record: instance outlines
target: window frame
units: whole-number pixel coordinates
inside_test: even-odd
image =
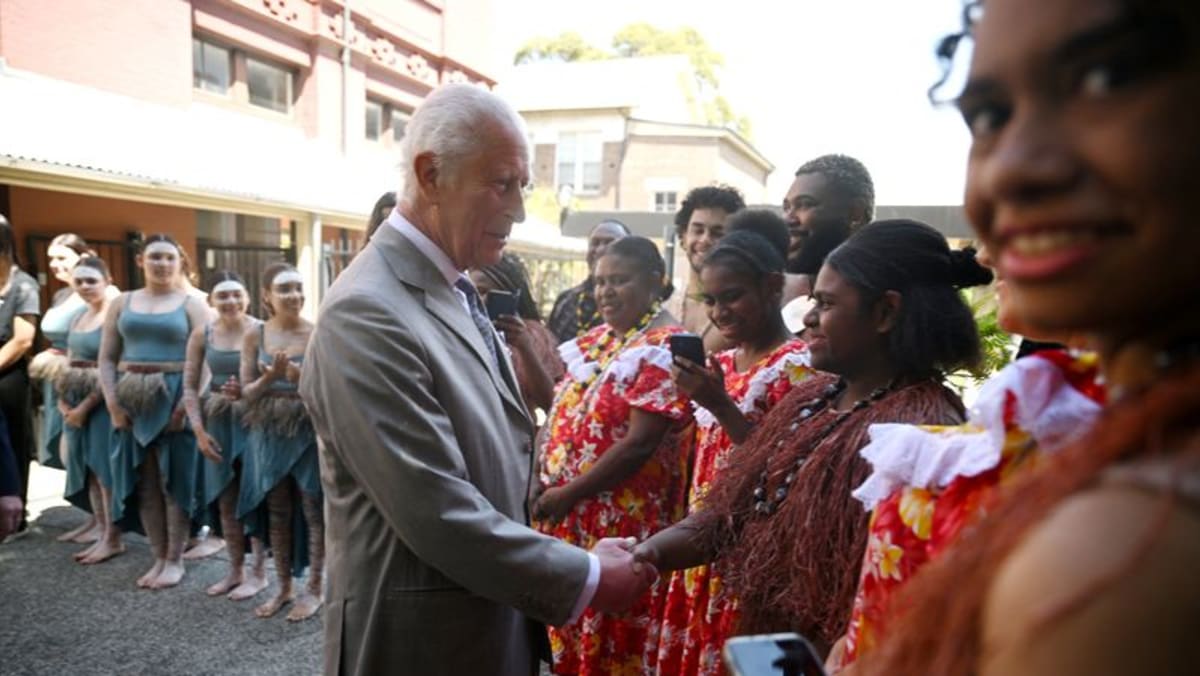
[[[193,88],[217,96],[229,97],[236,81],[236,70],[234,61],[236,49],[198,35],[192,34],[193,50],[192,54],[193,76]],[[219,50],[224,53],[224,57],[226,70],[224,90],[213,89],[204,85],[209,81],[202,76],[208,74],[204,66],[209,62],[204,58],[207,49]],[[196,60],[198,46],[201,60],[200,68],[198,71]]]
[[[603,136],[599,131],[589,130],[560,131],[555,146],[555,189],[565,184],[571,185],[575,195],[591,196],[601,194],[603,187]],[[571,138],[573,156],[569,163],[572,167],[572,181],[564,181],[562,166],[567,163],[560,160],[565,138]],[[591,164],[595,164],[598,176],[594,187],[585,187],[585,167]],[[598,155],[594,162],[584,159],[585,153],[580,150],[589,146],[581,141],[590,141],[595,138],[595,146],[598,150]]]

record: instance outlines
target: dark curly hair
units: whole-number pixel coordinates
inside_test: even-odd
[[[826,177],[833,186],[845,196],[860,202],[864,209],[865,223],[874,218],[875,196],[873,181],[869,172],[863,163],[852,157],[840,154],[827,154],[804,163],[795,173],[796,177],[807,174],[820,174]]]
[[[743,195],[736,188],[726,185],[714,184],[693,189],[687,194],[674,218],[675,227],[678,236],[682,237],[686,230],[695,209],[720,209],[729,214],[735,213],[745,208],[746,204]]]

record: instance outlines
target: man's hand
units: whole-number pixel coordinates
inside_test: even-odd
[[[600,578],[590,606],[594,609],[603,612],[622,612],[633,606],[637,601],[658,579],[658,572],[652,565],[635,560],[632,551],[636,543],[636,538],[604,538],[597,543],[592,552],[600,561]]]
[[[0,496],[0,540],[15,532],[20,524],[24,512],[23,503],[19,496]]]

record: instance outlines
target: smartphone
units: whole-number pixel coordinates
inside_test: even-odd
[[[669,335],[669,347],[673,356],[687,359],[701,366],[707,365],[702,337],[695,334],[685,333]]]
[[[810,643],[800,635],[793,633],[734,637],[725,642],[723,653],[724,661],[732,676],[827,676],[823,663]]]
[[[506,291],[498,290],[492,290],[487,293],[485,299],[485,308],[490,319],[495,320],[504,315],[517,316],[518,295]]]

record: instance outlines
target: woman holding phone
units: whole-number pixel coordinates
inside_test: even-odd
[[[812,367],[820,371],[792,389],[751,431],[732,462],[717,476],[698,511],[639,545],[634,554],[665,572],[716,562],[735,615],[717,628],[733,633],[800,632],[824,654],[846,628],[866,540],[866,514],[850,492],[864,480],[869,466],[857,453],[867,442],[867,426],[879,422],[958,424],[964,419],[961,401],[942,381],[945,373],[973,364],[979,357],[979,339],[971,313],[957,289],[990,281],[990,274],[975,262],[973,252],[951,251],[938,231],[912,220],[878,221],[862,228],[829,256],[814,283],[815,308],[805,317]],[[720,647],[727,635],[714,635],[702,648],[698,673],[718,674]]]
[[[605,323],[559,347],[568,371],[557,391],[540,452],[538,478],[540,491],[532,507],[536,529],[587,549],[606,537],[643,537],[676,521],[683,513],[686,454],[680,449],[679,434],[691,415],[687,401],[678,394],[670,378],[669,337],[683,331],[661,307],[665,265],[653,242],[633,235],[613,242],[597,263],[594,274],[596,302]],[[623,616],[607,615],[588,609],[573,625],[549,628],[554,674],[614,674],[628,664],[654,664],[665,586],[657,584]]]
[[[512,350],[512,360],[517,382],[527,407],[531,413],[537,410],[548,411],[552,402],[555,384],[564,372],[564,366],[555,348],[555,339],[542,320],[540,312],[534,300],[525,266],[515,254],[505,253],[498,263],[471,271],[470,276],[481,296],[485,298],[490,315],[495,306],[493,292],[502,292],[509,295],[499,316],[491,317]]]
[[[778,310],[784,282],[784,256],[770,241],[745,224],[755,220],[765,227],[773,226],[784,243],[788,234],[783,220],[771,212],[745,211],[733,216],[727,228],[734,231],[719,240],[705,258],[699,270],[702,299],[712,325],[733,348],[711,356],[707,367],[676,356],[673,374],[675,385],[695,403],[695,441],[688,498],[688,514],[701,510],[712,483],[729,463],[736,462],[737,446],[744,441],[752,427],[795,386],[811,376],[805,344],[790,335]],[[708,566],[699,566],[670,575],[658,656],[658,673],[683,675],[700,673],[700,665],[719,658],[720,638],[731,634],[730,624],[735,617],[721,578]]]

